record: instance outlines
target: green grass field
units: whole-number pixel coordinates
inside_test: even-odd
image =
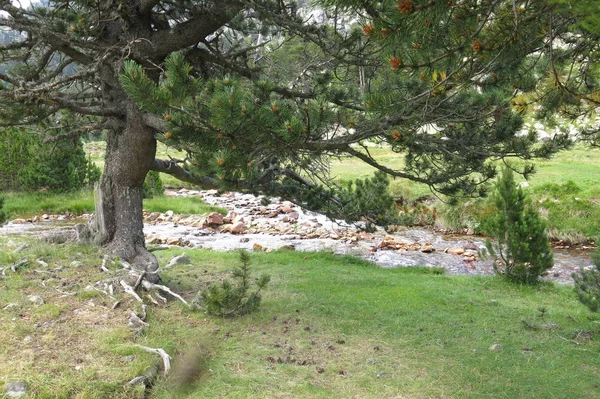
[[[0,337],[4,344],[0,354],[0,381],[27,381],[33,398],[143,398],[142,390],[127,387],[127,381],[162,363],[158,356],[136,349],[135,344],[164,349],[175,358],[172,375],[159,378],[148,397],[153,398],[536,398],[600,398],[598,366],[599,318],[577,302],[571,288],[545,285],[534,288],[511,285],[495,277],[457,277],[432,274],[429,268],[382,269],[358,259],[321,253],[272,252],[251,255],[254,273],[267,272],[273,277],[257,313],[234,319],[219,319],[188,310],[178,301],[148,308],[148,327],[138,336],[127,328],[128,313],[137,306],[129,296],[119,293],[113,299],[86,287],[109,276],[97,270],[102,254],[93,248],[79,245],[56,247],[36,244],[17,256],[30,258],[30,265],[2,280],[0,298]],[[237,254],[188,249],[193,264],[177,266],[163,272],[164,283],[191,300],[199,288],[228,276],[227,272],[237,261]],[[18,257],[10,253],[11,244],[2,241],[1,265],[12,262]],[[182,250],[172,250],[157,252],[161,265]],[[46,304],[36,307],[26,298],[32,294],[42,297]],[[52,278],[33,260],[39,258],[50,264]],[[71,265],[73,259],[84,263],[84,268]],[[116,310],[110,309],[115,300],[123,301]],[[488,349],[497,343],[502,346],[501,352]]]

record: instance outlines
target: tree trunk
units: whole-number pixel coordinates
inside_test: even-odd
[[[156,144],[152,130],[143,123],[139,108],[125,99],[126,118],[116,121],[115,128],[108,131],[104,173],[96,189],[96,213],[91,225],[94,240],[107,248],[109,252],[130,263],[134,269],[148,272],[148,281],[159,280],[155,273],[158,268],[158,263],[154,255],[146,249],[143,231],[143,182],[155,158]]]

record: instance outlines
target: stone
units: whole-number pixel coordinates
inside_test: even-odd
[[[167,217],[172,217],[174,215],[174,211],[170,210],[169,210],[165,212],[164,216]]]
[[[47,220],[51,217],[47,214],[43,214],[42,217],[42,219]]]
[[[161,238],[154,236],[150,236],[146,241],[147,244],[162,244],[162,240],[163,241]]]
[[[26,395],[27,391],[29,387],[28,387],[27,383],[23,382],[10,382],[6,384],[6,395],[11,398],[18,398],[23,396]]]
[[[155,221],[161,216],[160,212],[154,212],[147,216],[150,221]]]
[[[192,263],[188,255],[184,253],[171,259],[171,261],[165,266],[167,267],[171,267],[177,265],[181,265],[188,264]]]
[[[426,253],[431,253],[435,251],[435,249],[431,243],[425,243],[421,248],[421,252]]]
[[[180,238],[169,238],[166,240],[166,244],[169,245],[177,246],[181,246],[182,243],[182,239]]]
[[[283,205],[280,209],[281,212],[287,214],[292,212],[293,210],[293,208],[291,206],[287,205]]]
[[[39,296],[35,295],[30,295],[28,298],[28,300],[37,306],[40,306],[44,304],[44,300]]]
[[[503,351],[503,346],[500,344],[493,344],[487,349],[491,351],[499,352]]]
[[[10,222],[13,224],[25,224],[29,222],[25,219],[15,219]]]
[[[456,247],[454,248],[450,248],[445,250],[445,252],[450,254],[459,256],[464,254],[465,251],[464,248],[460,247]]]
[[[263,246],[257,243],[256,243],[254,244],[253,245],[253,249],[255,252],[259,252],[264,251],[264,250]]]
[[[237,222],[231,225],[230,224],[228,231],[233,234],[239,234],[243,232],[245,228],[245,226],[243,222]]]
[[[210,213],[206,219],[207,224],[212,225],[222,225],[224,222],[223,218],[224,219],[222,214],[216,212]]]
[[[79,268],[83,266],[83,263],[80,261],[72,261],[70,264],[70,266],[75,268]]]

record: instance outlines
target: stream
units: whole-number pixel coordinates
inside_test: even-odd
[[[382,229],[369,233],[362,232],[355,226],[332,220],[321,214],[304,210],[291,202],[270,198],[270,203],[265,206],[261,196],[229,192],[220,195],[214,190],[203,191],[182,189],[178,191],[167,191],[166,196],[194,196],[202,198],[206,203],[227,209],[229,214],[224,218],[216,213],[208,216],[194,215],[177,215],[170,211],[163,213],[145,213],[144,228],[147,244],[166,244],[179,246],[184,253],[186,248],[204,248],[219,251],[230,251],[243,248],[252,251],[268,251],[282,249],[301,251],[328,251],[333,253],[357,256],[386,268],[411,266],[443,267],[449,275],[492,275],[493,271],[491,259],[480,259],[479,252],[485,248],[485,239],[481,237],[439,233],[427,228],[402,228],[393,233],[387,233]],[[84,215],[75,219],[64,215],[45,215],[28,220],[20,219],[11,221],[0,228],[0,236],[23,235],[35,235],[46,238],[70,232],[74,235],[73,226],[89,219],[90,215]],[[591,250],[573,249],[554,249],[554,266],[543,279],[565,284],[572,283],[571,274],[582,268],[594,267],[590,257]]]

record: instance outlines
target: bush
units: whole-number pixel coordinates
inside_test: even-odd
[[[99,179],[101,173],[99,168],[86,156],[80,141],[64,140],[46,144],[38,137],[24,130],[23,129],[5,129],[0,137],[0,190],[45,190],[53,192],[67,192],[77,190],[86,186],[90,186]]]
[[[489,239],[486,246],[491,255],[495,257],[494,268],[497,274],[501,275],[514,282],[529,284],[537,283],[546,270],[553,266],[553,257],[549,241],[545,229],[545,225],[538,212],[533,206],[531,201],[515,183],[512,171],[507,166],[496,184],[494,193],[492,198],[496,204],[497,214],[487,220],[487,230],[497,240],[494,246]]]
[[[248,252],[240,249],[240,260],[242,265],[233,271],[233,276],[236,283],[232,283],[228,281],[223,281],[220,285],[214,284],[200,293],[200,298],[197,304],[211,315],[223,317],[232,317],[251,313],[259,307],[261,300],[261,292],[270,281],[270,276],[266,275],[262,275],[255,283],[256,288],[253,292],[249,292],[251,285],[250,266],[249,268],[250,258]]]
[[[155,171],[149,171],[145,179],[143,186],[143,192],[144,198],[151,198],[155,196],[159,196],[164,194],[164,186],[160,178],[160,173]]]
[[[598,312],[600,307],[600,246],[592,254],[592,258],[595,268],[590,270],[581,269],[579,274],[575,273],[571,274],[575,282],[575,286],[574,288],[580,302],[587,306],[590,311],[594,312]]]

